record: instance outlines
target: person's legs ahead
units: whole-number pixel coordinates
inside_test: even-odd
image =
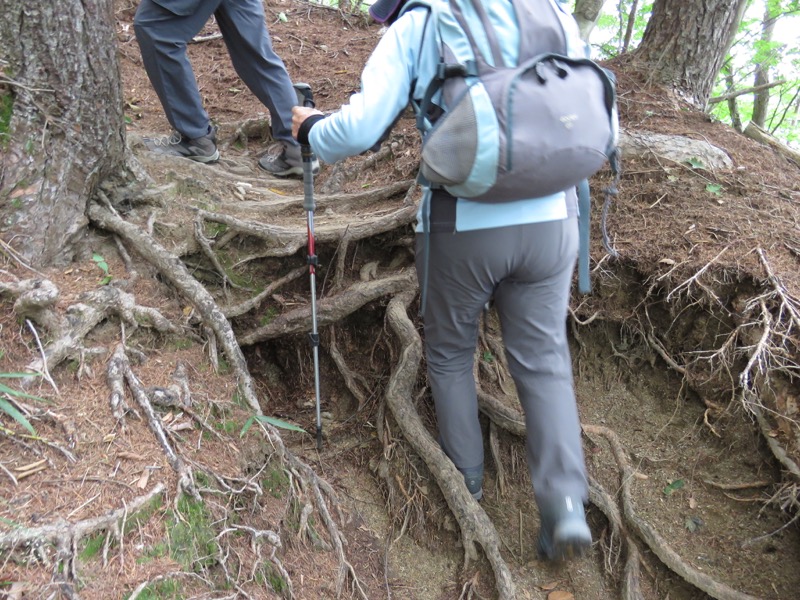
[[[583,515],[583,503],[587,500],[588,490],[577,409],[574,393],[571,361],[566,332],[566,317],[571,283],[578,243],[576,218],[523,226],[514,229],[519,238],[519,248],[511,274],[501,282],[495,293],[495,305],[501,320],[508,363],[526,419],[528,463],[542,524],[540,548],[550,558],[562,558],[584,551],[592,539]]]
[[[202,28],[222,0],[199,0],[195,2],[169,2],[170,10],[153,0],[142,0],[136,13],[134,27],[146,72],[160,100],[168,120],[173,128],[188,139],[200,138],[209,134],[210,121],[207,113],[203,107],[195,76],[186,54],[186,45]]]
[[[235,69],[245,84],[268,109],[270,113],[273,138],[293,146],[298,146],[291,133],[292,106],[297,105],[297,97],[290,78],[283,61],[274,51],[269,33],[265,23],[265,13],[261,0],[222,0],[215,14],[219,26]]]

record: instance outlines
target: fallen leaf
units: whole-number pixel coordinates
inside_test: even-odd
[[[696,500],[693,496],[689,498],[689,505],[690,509],[695,509],[697,506],[697,502]]]
[[[677,262],[672,259],[667,258],[663,258],[658,261],[661,264],[671,265],[675,265],[676,263]]]
[[[122,452],[117,453],[117,457],[125,459],[138,460],[143,458],[143,456],[139,454],[131,452],[122,451]]]
[[[148,484],[151,471],[150,469],[144,469],[140,478],[136,485],[140,489],[145,489]]]
[[[558,590],[549,593],[546,600],[574,600],[574,596],[572,593],[565,591]]]
[[[541,586],[540,587],[541,590],[546,591],[554,590],[560,583],[559,581],[555,581]]]

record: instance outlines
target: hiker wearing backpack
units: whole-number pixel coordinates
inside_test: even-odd
[[[473,364],[481,311],[492,300],[500,317],[508,362],[525,416],[527,431],[527,458],[540,517],[539,552],[553,561],[583,554],[592,542],[584,511],[588,490],[566,327],[571,284],[579,243],[575,186],[582,175],[569,184],[570,170],[581,170],[581,159],[571,159],[564,169],[568,180],[553,179],[557,165],[546,165],[544,183],[527,182],[525,171],[508,177],[486,172],[484,155],[499,155],[494,146],[480,149],[486,135],[475,135],[449,152],[438,150],[426,158],[426,144],[433,135],[424,134],[421,180],[424,192],[417,219],[416,266],[420,284],[428,376],[437,415],[439,444],[464,476],[467,488],[478,501],[482,496],[484,456]],[[438,74],[458,74],[468,87],[483,77],[474,63],[439,54],[444,42],[457,49],[471,42],[466,38],[444,38],[466,21],[473,31],[488,22],[493,32],[473,38],[491,63],[515,67],[521,59],[550,52],[585,58],[585,48],[572,18],[556,0],[378,0],[369,10],[375,20],[389,25],[362,72],[361,89],[340,110],[327,117],[313,108],[293,108],[293,133],[301,144],[308,144],[322,160],[331,163],[373,148],[411,101],[423,131],[428,120],[446,128],[445,118],[460,111]],[[452,170],[489,173],[474,180],[479,190],[468,190],[462,179],[432,183],[471,144],[477,147],[466,170],[457,163]],[[559,61],[530,66],[536,80],[562,81],[570,78],[571,65]],[[567,139],[578,116],[567,113],[559,119],[564,131],[559,136]],[[535,140],[543,130],[513,131],[514,140]],[[480,97],[466,111],[482,119]],[[509,165],[511,149],[499,153]],[[516,165],[530,152],[518,151]],[[524,192],[512,191],[521,180]],[[456,121],[455,136],[464,129]],[[579,104],[590,102],[580,94]]]

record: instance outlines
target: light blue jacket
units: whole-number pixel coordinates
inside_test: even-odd
[[[413,98],[421,99],[434,75],[439,59],[433,26],[425,27],[428,11],[424,8],[414,8],[404,14],[386,31],[367,62],[361,77],[361,91],[351,96],[350,101],[337,112],[315,124],[309,132],[309,141],[316,155],[328,164],[370,149],[408,104],[414,82]],[[459,198],[456,209],[456,231],[466,231],[557,220],[567,218],[567,200],[563,192],[548,197],[492,204]],[[492,0],[484,3],[484,7],[498,33],[498,39],[510,42],[504,44],[506,64],[517,64],[519,30],[512,3],[508,0]],[[585,57],[584,45],[578,35],[577,26],[557,0],[551,0],[564,25],[569,53],[574,56]],[[422,231],[420,214],[417,230]]]

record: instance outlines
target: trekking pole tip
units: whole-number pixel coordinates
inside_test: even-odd
[[[322,448],[322,429],[321,425],[316,427],[316,444],[317,450],[321,450]]]

